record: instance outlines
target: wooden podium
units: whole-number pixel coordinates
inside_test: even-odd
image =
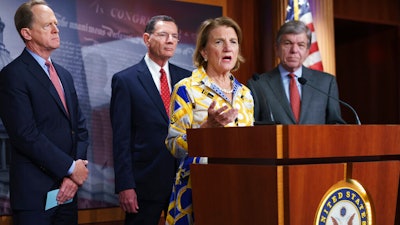
[[[352,178],[360,182],[369,194],[374,211],[375,225],[394,225],[396,218],[396,207],[398,198],[400,163],[400,125],[264,125],[266,126],[222,128],[190,129],[187,132],[188,136],[189,156],[208,156],[208,164],[191,165],[191,177],[193,197],[193,208],[196,225],[262,225],[266,224],[277,225],[313,225],[319,204],[324,195],[332,185],[346,178]]]

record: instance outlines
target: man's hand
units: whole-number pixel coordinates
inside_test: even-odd
[[[75,167],[70,177],[78,186],[81,186],[87,178],[89,172],[86,166],[89,163],[87,162],[89,161],[80,159],[75,161]]]
[[[128,213],[138,213],[139,206],[138,205],[137,197],[136,193],[134,189],[130,189],[122,191],[119,194],[119,200],[120,206],[123,210],[124,211]]]
[[[78,185],[71,179],[67,177],[64,178],[58,193],[56,199],[58,203],[58,204],[62,204],[66,201],[73,198],[75,195],[78,189]]]

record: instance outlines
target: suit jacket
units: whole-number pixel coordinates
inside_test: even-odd
[[[338,100],[338,89],[335,77],[327,73],[309,69],[303,66],[302,71],[302,75],[310,86],[306,85],[302,85],[301,110],[300,115],[299,124],[340,124],[345,123],[341,117],[340,107],[339,102],[316,90],[309,86],[317,87]],[[268,123],[289,124],[296,124],[295,119],[290,106],[290,103],[285,93],[280,73],[277,66],[272,71],[262,74],[257,78],[249,79],[248,86],[252,92],[255,104],[254,111],[255,121]]]
[[[59,65],[53,63],[62,83],[65,94],[69,115],[67,115],[57,92],[46,73],[29,52],[25,49],[19,57],[3,68],[0,74],[0,114],[10,139],[12,147],[10,170],[10,197],[12,209],[44,209],[47,192],[59,187],[63,178],[68,175],[68,171],[74,159],[86,159],[86,154],[88,143],[88,134],[85,119],[78,105],[78,99],[71,74]]]
[[[110,109],[111,120],[113,131],[113,146],[115,178],[115,189],[116,193],[128,189],[135,189],[139,199],[168,201],[171,192],[177,165],[175,159],[166,148],[165,141],[168,132],[169,120],[159,92],[154,82],[151,74],[143,58],[139,63],[122,71],[115,74],[112,79],[112,93]],[[169,63],[169,68],[172,86],[182,79],[191,75],[190,71],[183,69]]]

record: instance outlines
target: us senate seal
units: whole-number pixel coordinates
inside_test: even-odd
[[[332,186],[325,194],[321,201],[317,211],[314,224],[317,225],[373,225],[374,216],[372,203],[366,191],[358,181],[352,179],[348,179],[339,182]]]

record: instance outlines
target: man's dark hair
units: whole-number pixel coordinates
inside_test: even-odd
[[[152,17],[147,23],[147,24],[145,28],[145,33],[153,34],[155,28],[155,24],[159,21],[165,21],[172,22],[176,24],[175,20],[171,17],[166,15],[159,15]]]

